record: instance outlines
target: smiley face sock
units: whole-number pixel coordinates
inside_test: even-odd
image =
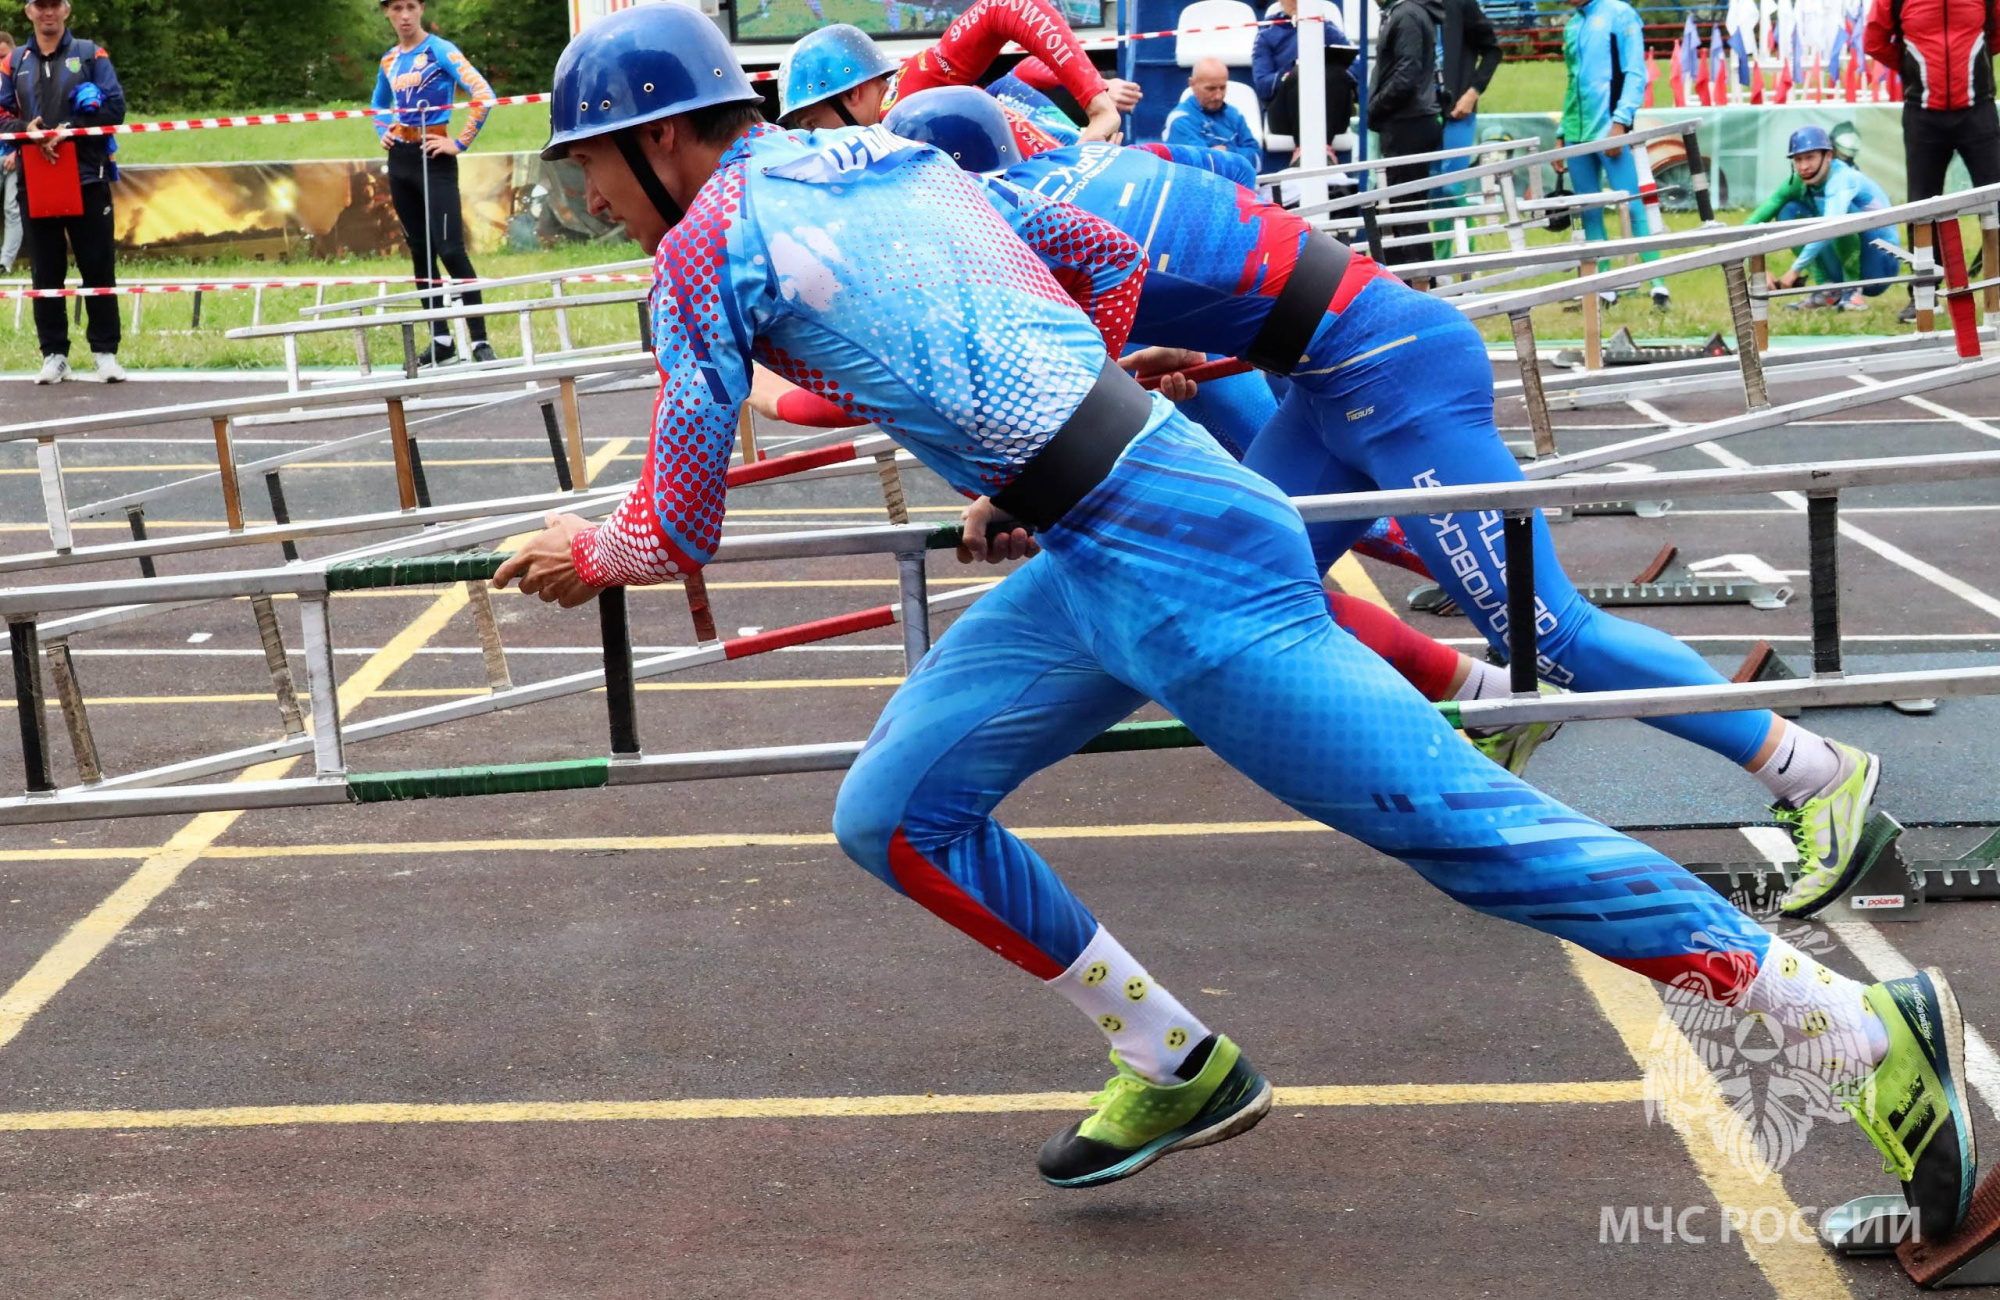
[[[1210,1030],[1166,989],[1158,984],[1105,928],[1100,925],[1090,942],[1065,972],[1046,983],[1073,1003],[1102,1030],[1123,1062],[1154,1083],[1181,1083],[1174,1073],[1193,1049],[1210,1035]]]

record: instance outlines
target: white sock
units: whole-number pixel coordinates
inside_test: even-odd
[[[1787,1058],[1833,1082],[1859,1078],[1875,1068],[1888,1050],[1886,1029],[1862,998],[1863,985],[1825,967],[1788,942],[1773,935],[1762,965],[1740,1003],[1748,1010],[1764,1013],[1782,1027]]]
[[[1455,701],[1465,701],[1508,697],[1511,693],[1511,681],[1508,669],[1491,664],[1482,659],[1467,656],[1471,669],[1465,681],[1453,695]]]
[[[1777,799],[1796,807],[1815,796],[1838,776],[1841,765],[1840,755],[1831,742],[1787,720],[1778,719],[1782,729],[1777,745],[1769,759],[1753,773]]]
[[[1156,1083],[1179,1083],[1173,1071],[1211,1031],[1166,989],[1158,984],[1101,924],[1092,939],[1067,970],[1047,983],[1098,1025],[1126,1065]]]

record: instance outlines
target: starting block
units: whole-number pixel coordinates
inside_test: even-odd
[[[1855,854],[1866,864],[1852,886],[1817,913],[1820,919],[1846,919],[1859,915],[1877,921],[1911,921],[1919,919],[1926,896],[1927,875],[1921,868],[1938,864],[1906,864],[1897,845],[1905,828],[1890,814],[1876,811],[1865,825]],[[1685,864],[1687,871],[1753,913],[1774,910],[1779,898],[1794,878],[1794,867],[1765,861],[1727,863],[1697,862]],[[2000,871],[1995,871],[1995,896],[2000,898]],[[2000,841],[1999,832],[1988,843]]]
[[[1868,863],[1853,886],[1818,914],[1823,919],[1865,918],[1878,921],[1919,920],[1925,903],[1952,900],[2000,900],[2000,830],[1957,858],[1905,860],[1899,842],[1904,828],[1889,814],[1877,812],[1866,825],[1857,851]],[[1687,870],[1727,897],[1740,900],[1749,911],[1772,909],[1794,875],[1791,867],[1767,862],[1687,863]]]
[[[1601,347],[1601,361],[1606,366],[1628,366],[1735,356],[1734,352],[1720,331],[1714,332],[1706,342],[1692,346],[1647,346],[1638,344],[1627,327],[1622,327]],[[1581,350],[1566,349],[1558,352],[1556,360],[1558,365],[1579,366],[1584,363],[1584,356]]]
[[[1678,548],[1669,544],[1630,582],[1578,583],[1577,590],[1592,604],[1601,607],[1746,604],[1759,609],[1784,608],[1793,597],[1792,589],[1737,579],[1714,579],[1699,577],[1680,564]],[[1414,589],[1407,598],[1408,607],[1419,612],[1447,615],[1457,611],[1456,603],[1434,582]]]
[[[1754,644],[1742,663],[1732,676],[1731,681],[1738,684],[1757,682],[1801,679],[1804,675],[1791,668],[1768,642],[1760,640]],[[1932,698],[1886,701],[1886,705],[1905,715],[1925,716],[1935,712],[1938,700]],[[1794,708],[1774,710],[1784,717],[1797,718],[1803,710]],[[1832,707],[1875,707],[1871,705],[1846,705]]]
[[[1848,1257],[1867,1257],[1894,1254],[1908,1275],[1925,1289],[1950,1289],[1970,1287],[2000,1287],[2000,1171],[1994,1171],[1976,1188],[1968,1218],[1954,1235],[1941,1243],[1912,1240],[1913,1223],[1903,1195],[1862,1196],[1828,1210],[1817,1227],[1820,1238],[1834,1253]]]

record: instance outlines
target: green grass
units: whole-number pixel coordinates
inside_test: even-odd
[[[1566,85],[1564,66],[1560,60],[1525,61],[1509,59],[1501,64],[1478,106],[1481,114],[1530,113],[1539,112],[1560,113]]]
[[[121,137],[118,159],[124,165],[254,162],[370,158],[382,152],[373,124],[365,118],[331,122],[134,134]],[[548,138],[548,106],[533,104],[493,108],[470,153],[539,151]],[[165,111],[151,116],[160,120],[206,115]],[[342,108],[365,108],[365,103],[315,105],[313,111]],[[464,114],[455,116],[453,130],[463,128]],[[271,108],[259,112],[303,111]]]
[[[1636,338],[1684,339],[1705,338],[1718,329],[1733,342],[1729,311],[1720,266],[1668,278],[1673,305],[1668,312],[1657,311],[1643,291],[1624,298],[1603,313],[1603,332],[1606,337],[1627,326]],[[1895,318],[1909,300],[1906,292],[1895,288],[1869,301],[1868,311],[1791,311],[1784,306],[1797,298],[1772,300],[1769,329],[1774,343],[1781,338],[1850,335],[1892,335],[1910,332],[1912,327],[1899,324]],[[1573,339],[1582,337],[1581,310],[1559,304],[1535,309],[1531,314],[1538,340]],[[1492,317],[1477,322],[1482,334],[1492,343],[1512,340],[1505,317]],[[1665,215],[1670,230],[1690,229],[1699,224],[1695,214],[1670,213]],[[1567,241],[1569,236],[1531,231],[1529,243],[1536,245]],[[1779,274],[1790,267],[1789,253],[1771,256],[1768,269]],[[1573,271],[1523,283],[1524,287],[1573,277]],[[1969,247],[1977,248],[1979,236],[1975,225],[1964,227]],[[1720,214],[1725,221],[1740,222],[1746,213],[1739,211]]]
[[[119,356],[129,367],[254,369],[281,367],[284,355],[279,340],[228,340],[224,331],[251,324],[253,294],[246,292],[204,294],[202,329],[191,331],[192,295],[146,296],[140,332],[131,330],[135,298],[117,298],[126,330]],[[304,276],[410,275],[410,263],[402,257],[285,264],[202,262],[129,258],[121,261],[121,276],[207,281]],[[537,253],[490,253],[475,259],[482,274],[493,278],[642,257],[636,243],[621,241],[610,244],[572,244]],[[635,308],[628,303],[569,312],[573,345],[587,346],[637,338]],[[0,370],[22,372],[40,365],[31,305],[22,314],[22,329],[11,329],[12,302],[0,302],[0,321],[11,328],[0,329]],[[334,333],[302,339],[300,353],[304,365],[354,365],[353,335]],[[264,323],[298,320],[298,309],[314,302],[313,290],[268,290],[264,296]],[[378,364],[398,364],[402,353],[398,330],[373,330],[369,345]],[[517,316],[509,315],[491,322],[492,341],[503,355],[516,355],[520,348]],[[547,352],[558,347],[554,317],[540,312],[535,317],[536,349]],[[71,320],[71,354],[81,370],[88,367],[82,326]],[[546,295],[546,286],[495,290],[494,301]],[[328,289],[327,301],[371,296],[369,288]],[[620,286],[569,286],[570,293],[608,292]]]

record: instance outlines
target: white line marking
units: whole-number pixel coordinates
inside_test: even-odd
[[[1877,982],[1915,975],[1917,968],[1885,938],[1877,926],[1866,921],[1827,921],[1827,928],[1843,941]],[[1965,1047],[1968,1085],[1981,1097],[1996,1120],[2000,1120],[2000,1058],[1973,1024],[1965,1024]],[[1774,826],[1746,826],[1738,829],[1762,857],[1776,865],[1789,866],[1796,861],[1795,849],[1789,834]]]
[[[2000,439],[2000,429],[1978,418],[1958,412],[1922,396],[1907,396],[1901,399],[1905,403],[1942,417],[1946,421],[1993,439]],[[1867,388],[1877,388],[1883,386],[1880,382],[1864,376],[1851,375],[1850,380]]]
[[[2000,601],[1971,585],[1843,519],[1838,526],[1839,533],[1895,564],[1969,603],[2000,621]],[[1696,449],[1725,466],[1737,469],[1751,469],[1757,466],[1714,442],[1696,443]],[[1627,402],[1634,410],[1671,428],[1681,423],[1639,398]],[[1806,498],[1798,492],[1782,491],[1769,494],[1801,513],[1807,510]]]

